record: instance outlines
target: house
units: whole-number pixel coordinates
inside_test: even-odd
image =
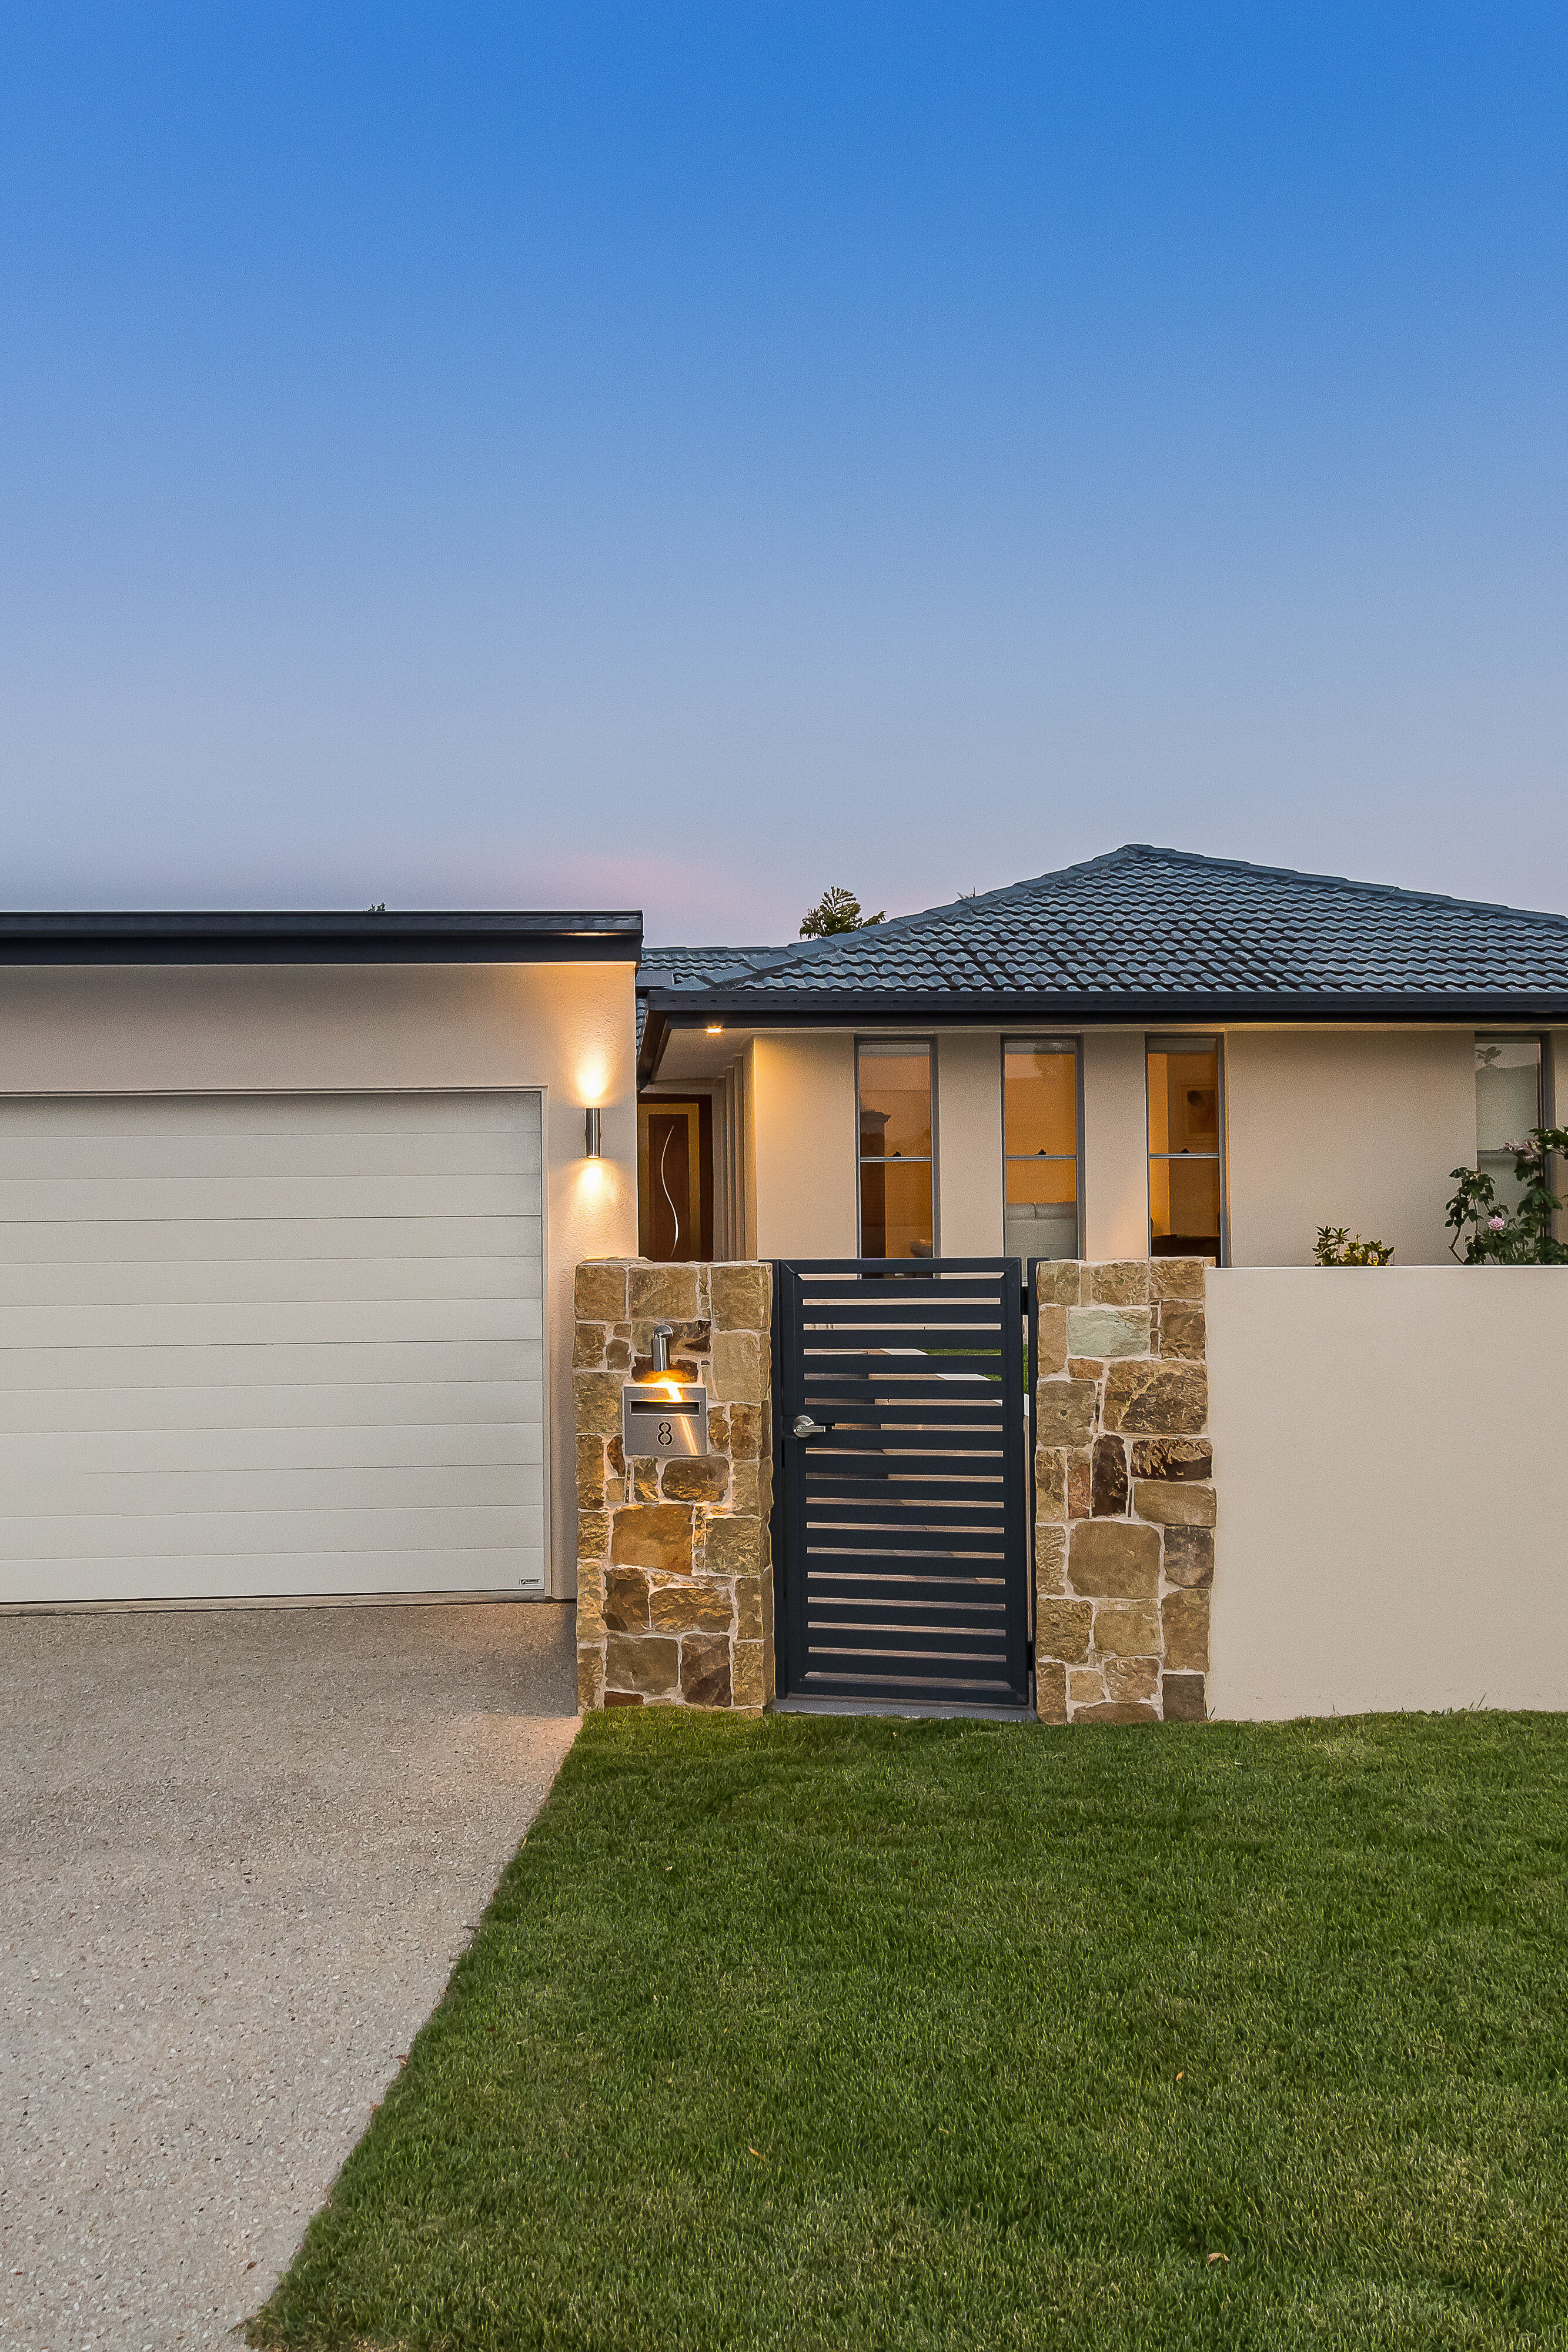
[[[0,1606],[570,1592],[575,1516],[570,1386],[572,1267],[580,1260],[635,1245],[634,974],[643,929],[635,912],[13,915],[0,918]]]
[[[1509,1138],[1553,1117],[1554,1068],[1568,1069],[1568,919],[1132,844],[1087,863],[853,933],[776,949],[650,949],[639,976],[640,1234],[647,1256],[821,1258],[1019,1255],[1098,1259],[1196,1255],[1242,1266],[1310,1264],[1319,1226],[1343,1225],[1391,1244],[1400,1264],[1448,1262],[1444,1213],[1453,1168],[1478,1161],[1510,1181]]]

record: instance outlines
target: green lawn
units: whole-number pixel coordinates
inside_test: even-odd
[[[727,1718],[652,1710],[591,1717],[438,2011],[250,2338],[260,2346],[691,2347],[1513,2347],[1568,2344],[1568,1718],[1498,1716],[1064,1731],[993,1724]]]

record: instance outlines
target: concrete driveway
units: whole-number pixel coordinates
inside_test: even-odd
[[[37,2352],[214,2347],[265,2298],[444,1985],[500,1873],[540,1804],[577,1726],[572,1611],[561,1603],[257,1610],[0,1618],[0,2348]]]

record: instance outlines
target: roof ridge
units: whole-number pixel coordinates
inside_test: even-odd
[[[1178,849],[1159,845],[1130,844],[1105,857],[1087,862],[1097,866],[1131,852],[1174,863],[1343,889],[1372,897],[1507,916],[1517,920],[1538,922],[1556,928],[1568,928],[1568,914],[1517,907],[1509,902],[1472,900],[1451,894],[1393,884],[1366,881],[1354,877]],[[1060,869],[1064,873],[1087,870],[1082,867]]]

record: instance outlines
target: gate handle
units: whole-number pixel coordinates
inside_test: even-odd
[[[796,1416],[793,1422],[791,1433],[800,1440],[815,1434],[826,1433],[833,1427],[833,1423],[821,1423],[815,1421],[810,1412],[803,1412]]]

